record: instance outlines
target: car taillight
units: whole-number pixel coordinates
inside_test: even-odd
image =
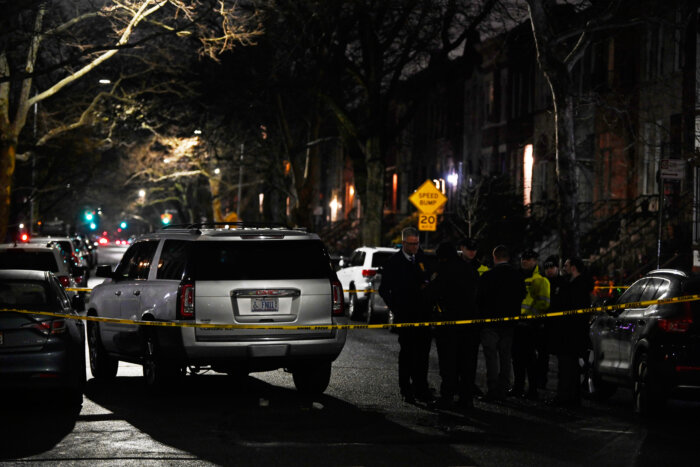
[[[342,316],[344,313],[343,288],[340,282],[336,280],[331,280],[332,296],[332,316]]]
[[[363,269],[361,272],[362,276],[365,277],[372,277],[376,275],[377,274],[377,270],[375,269]]]
[[[70,287],[70,278],[67,276],[57,276],[58,279],[62,285],[66,288]]]
[[[27,324],[26,326],[33,329],[37,331],[41,334],[47,336],[53,334],[53,335],[65,333],[66,329],[66,324],[65,320],[61,319],[56,319],[47,321],[46,321]]]
[[[658,319],[658,327],[665,332],[683,333],[688,331],[693,323],[693,319],[691,309],[691,304],[687,302],[682,304],[683,308],[683,315],[681,316],[669,319]]]
[[[194,284],[190,283],[183,283],[180,287],[178,312],[179,312],[179,319],[194,319],[195,309],[195,304],[194,300],[195,296],[195,291]]]

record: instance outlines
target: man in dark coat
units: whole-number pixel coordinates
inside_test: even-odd
[[[499,318],[514,317],[520,314],[521,304],[526,295],[525,283],[521,273],[509,263],[510,257],[508,249],[503,245],[499,245],[493,251],[494,267],[480,277],[477,287],[477,307],[482,318]],[[502,400],[509,388],[512,368],[511,357],[511,350],[513,334],[513,324],[509,322],[485,324],[481,332],[481,341],[486,361],[488,390],[485,400]]]
[[[454,404],[454,397],[458,396],[458,407],[465,409],[473,407],[473,394],[477,364],[479,337],[479,327],[473,324],[468,325],[448,325],[438,326],[435,330],[441,380],[440,398],[435,405],[440,408],[451,408]],[[454,246],[450,242],[440,243],[436,251],[438,262],[436,269],[426,290],[431,303],[436,304],[437,311],[433,317],[439,321],[456,321],[476,318],[476,284],[478,276],[476,270],[460,259]]]
[[[402,230],[402,248],[385,263],[379,293],[394,314],[394,323],[426,322],[430,319],[429,309],[423,291],[427,284],[430,276],[423,253],[419,248],[419,235],[415,228],[410,227]],[[432,338],[430,327],[401,327],[397,328],[399,339],[399,367],[398,371],[400,391],[405,402],[413,403],[416,399],[426,402],[433,403],[434,399],[427,380],[430,347]]]
[[[581,370],[579,363],[579,358],[583,357],[588,347],[588,330],[589,316],[585,314],[579,314],[552,319],[552,353],[556,353],[558,362],[558,378],[557,395],[550,403],[561,406],[580,406],[580,395],[581,384],[580,380]],[[582,309],[591,307],[591,294],[593,290],[593,281],[586,273],[585,266],[581,258],[573,257],[565,262],[564,269],[568,276],[568,281],[564,284],[561,296],[561,305],[562,311]]]

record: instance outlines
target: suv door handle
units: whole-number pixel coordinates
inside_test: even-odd
[[[133,293],[133,295],[138,296],[140,295],[140,290],[135,290]]]
[[[119,296],[123,293],[119,290],[114,292],[115,294],[115,295]]]

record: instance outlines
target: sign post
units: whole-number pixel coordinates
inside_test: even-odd
[[[436,231],[437,221],[437,211],[447,202],[447,198],[435,185],[431,180],[427,180],[409,197],[409,201],[420,211],[418,225],[418,230],[427,232]]]

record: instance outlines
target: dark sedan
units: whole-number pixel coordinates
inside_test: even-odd
[[[9,311],[13,309],[78,315],[76,310],[84,307],[79,297],[70,298],[54,274],[50,272],[29,270],[0,270],[0,389],[46,389],[59,396],[68,398],[71,403],[81,404],[85,378],[84,323],[80,320]]]
[[[635,412],[645,415],[662,409],[666,400],[670,398],[686,398],[699,400],[700,386],[700,300],[669,304],[638,305],[597,315],[593,319],[590,330],[592,349],[592,362],[588,377],[589,388],[592,394],[601,398],[611,396],[617,386],[627,386],[633,389]],[[657,270],[651,272],[631,285],[614,303],[619,304],[628,304],[696,294],[700,294],[700,277],[691,277],[679,270]]]

